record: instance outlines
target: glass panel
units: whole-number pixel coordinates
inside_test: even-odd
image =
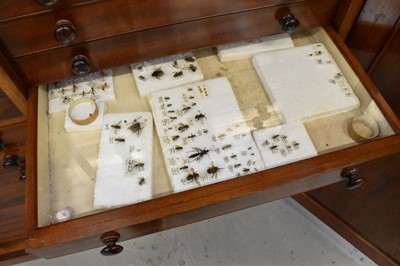
[[[242,176],[357,144],[361,137],[368,140],[391,135],[393,131],[361,83],[323,30],[319,28],[290,35],[294,45],[301,48],[287,48],[287,56],[280,50],[248,58],[237,52],[238,57],[232,61],[222,62],[215,48],[204,49],[171,61],[166,65],[141,63],[112,69],[112,80],[107,79],[107,71],[101,72],[98,80],[89,82],[83,90],[79,82],[71,83],[62,91],[60,83],[48,93],[46,85],[39,88],[39,183],[39,224],[42,226],[137,202]],[[97,100],[100,115],[95,112],[87,101],[81,106],[83,114],[90,109],[86,117],[74,116],[73,112],[63,111],[53,112],[48,116],[48,102],[58,99],[59,103],[69,106],[78,94]],[[71,129],[70,120],[95,120],[94,115],[103,118],[97,129],[85,132],[67,132],[64,126]],[[106,100],[106,114],[102,117],[103,108],[100,102],[104,92],[111,91],[113,86],[116,100]],[[192,73],[193,80],[201,80],[200,70],[205,81],[183,85],[177,81]],[[162,81],[172,83],[171,88],[148,92]],[[259,50],[262,40],[254,40],[248,44]],[[353,124],[353,130],[348,131],[354,117],[359,117]],[[136,82],[132,73],[135,68]]]

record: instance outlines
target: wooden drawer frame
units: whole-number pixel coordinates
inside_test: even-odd
[[[37,148],[37,109],[38,91],[30,90],[29,107],[30,117],[28,123],[28,151],[27,172],[28,176],[27,185],[27,228],[31,232],[27,244],[27,251],[36,256],[49,258],[96,247],[102,245],[99,238],[102,233],[112,230],[120,231],[123,240],[167,229],[271,201],[283,197],[314,189],[341,180],[340,173],[342,169],[388,155],[400,152],[400,137],[399,133],[400,123],[381,96],[376,88],[352,55],[336,32],[328,26],[325,30],[345,58],[395,131],[394,135],[363,144],[324,154],[313,158],[276,168],[184,192],[174,194],[97,214],[75,219],[62,223],[38,228],[37,221],[37,206],[29,203],[37,202],[37,175],[37,156],[35,152]]]
[[[271,6],[252,9],[246,11],[229,13],[224,15],[213,16],[192,20],[182,23],[166,24],[161,27],[151,27],[147,29],[132,31],[128,33],[80,44],[75,44],[57,49],[53,49],[20,57],[12,58],[11,62],[20,75],[30,86],[59,80],[74,75],[71,69],[72,58],[78,54],[82,54],[89,58],[93,72],[108,67],[113,67],[173,54],[217,45],[223,43],[253,38],[262,35],[268,35],[283,32],[278,21],[281,16],[291,11],[301,22],[299,29],[303,29],[323,25],[329,25],[333,19],[338,3],[337,1],[329,0],[323,2],[315,0],[308,0],[287,5]],[[236,25],[241,25],[243,30],[237,32],[232,25],[233,20]],[[170,40],[163,44],[160,50],[160,40]],[[53,67],[48,68],[49,64]]]

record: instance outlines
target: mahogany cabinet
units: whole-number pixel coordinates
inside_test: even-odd
[[[337,184],[318,189],[305,194],[295,196],[296,199],[312,212],[380,265],[400,265],[400,259],[400,208],[398,203],[400,199],[400,169],[399,165],[400,155],[388,156],[356,167],[366,179],[365,185],[355,190],[343,190],[343,184]],[[400,1],[383,1],[367,0],[346,41],[347,44],[373,80],[398,117],[400,117],[400,78],[398,74],[400,65]]]
[[[82,1],[44,0],[33,1],[24,0],[16,4],[12,1],[1,1],[0,10],[8,10],[0,18],[0,44],[7,73],[1,77],[11,83],[11,91],[28,92],[28,104],[24,104],[27,121],[25,197],[26,237],[26,252],[38,257],[50,258],[105,245],[112,246],[111,250],[119,251],[116,242],[205,219],[310,190],[340,181],[352,166],[371,161],[400,151],[399,121],[343,41],[356,17],[363,1],[316,0],[220,1],[196,0],[186,4],[176,0],[163,2],[115,0]],[[49,180],[55,166],[48,163],[48,155],[50,147],[46,108],[47,90],[44,84],[73,76],[77,73],[100,70],[113,67],[115,83],[127,82],[130,74],[126,65],[177,53],[192,51],[207,64],[207,58],[215,58],[215,46],[222,44],[289,31],[299,23],[292,36],[297,46],[323,41],[362,100],[362,107],[358,112],[369,112],[380,122],[381,134],[376,140],[361,144],[354,143],[342,132],[341,125],[350,117],[340,118],[336,130],[344,141],[326,140],[323,135],[331,130],[310,127],[317,139],[320,152],[318,156],[290,164],[183,192],[173,193],[168,184],[157,185],[155,197],[150,200],[123,207],[106,210],[85,209],[70,220],[54,224],[49,217],[54,208],[50,205],[59,196],[52,193]],[[161,158],[156,164],[155,178],[161,179],[167,175]],[[67,166],[76,159],[72,148],[65,151],[64,162]],[[132,100],[139,106],[147,106],[135,92]],[[206,77],[211,78],[219,75],[226,70],[222,67],[219,72],[209,72]],[[279,20],[290,14],[295,16],[282,25]],[[84,56],[85,60],[76,67],[76,56]],[[155,143],[155,157],[161,157],[159,145]],[[240,76],[232,74],[232,79],[240,83]],[[350,182],[357,182],[358,176],[352,176]],[[251,97],[245,90],[239,94]],[[108,253],[110,248],[103,251]]]

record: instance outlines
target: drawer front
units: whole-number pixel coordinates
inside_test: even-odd
[[[39,257],[51,258],[103,246],[101,239],[103,235],[111,230],[117,231],[120,235],[119,242],[129,239],[203,220],[262,204],[300,192],[334,183],[340,180],[340,171],[334,171],[320,175],[316,175],[310,178],[304,178],[298,181],[296,186],[279,182],[279,188],[271,188],[266,190],[260,185],[258,193],[249,193],[253,188],[243,185],[248,181],[244,176],[239,180],[227,181],[227,188],[240,190],[241,197],[235,198],[224,202],[220,202],[226,195],[221,194],[217,195],[212,193],[212,187],[209,193],[200,193],[196,203],[181,199],[190,198],[191,192],[184,192],[137,204],[123,209],[124,214],[120,216],[113,216],[113,220],[108,218],[116,212],[96,214],[97,221],[105,221],[94,226],[88,217],[81,218],[80,228],[62,229],[62,224],[53,225],[59,228],[50,238],[62,241],[61,245],[48,245],[49,241],[42,239],[38,234],[36,239],[28,240],[27,245],[27,252]],[[254,180],[267,177],[260,174],[246,177]],[[42,233],[48,230],[50,228],[43,228]],[[158,217],[149,221],[148,217]],[[272,181],[275,176],[268,176]],[[167,216],[165,211],[169,213]]]
[[[21,123],[19,124],[0,128],[0,146],[4,149],[8,149],[17,146],[25,144],[26,130],[26,123]]]
[[[0,3],[0,10],[3,10],[0,13],[0,22],[8,20],[17,18],[21,16],[28,15],[36,13],[49,11],[55,9],[57,9],[74,5],[94,2],[100,0],[85,0],[87,1],[79,0],[42,0],[43,3],[48,2],[54,3],[47,5],[38,3],[41,0],[17,0],[19,1],[11,0],[2,0]]]
[[[0,24],[0,39],[4,46],[6,56],[11,57],[26,55],[33,52],[56,48],[63,46],[54,39],[54,32],[57,21],[62,20],[69,20],[73,25],[75,38],[72,44],[96,40],[101,38],[163,26],[195,20],[204,19],[225,14],[240,12],[256,9],[305,1],[281,0],[227,1],[199,0],[191,1],[190,5],[183,5],[180,0],[154,2],[149,0],[137,2],[126,0],[114,0],[97,2],[90,5],[83,5],[36,15],[6,22]],[[310,7],[315,13],[324,12],[327,8],[334,12],[339,1],[331,0],[315,1],[315,6]]]
[[[74,75],[71,68],[73,57],[82,54],[88,57],[93,71],[109,67],[123,65],[159,57],[169,54],[173,54],[240,40],[252,38],[270,34],[278,33],[282,31],[275,15],[280,13],[281,7],[259,9],[222,16],[213,17],[165,27],[145,30],[79,45],[75,45],[22,57],[14,59],[11,62],[23,78],[29,85],[33,85],[55,81]],[[328,24],[332,21],[334,14],[335,1],[309,1],[291,5],[290,10],[300,21],[299,29]]]

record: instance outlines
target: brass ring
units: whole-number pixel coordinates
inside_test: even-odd
[[[70,105],[68,110],[68,114],[72,122],[78,125],[87,125],[95,121],[99,113],[97,105],[95,101],[91,99],[86,98],[82,98],[75,101]]]

